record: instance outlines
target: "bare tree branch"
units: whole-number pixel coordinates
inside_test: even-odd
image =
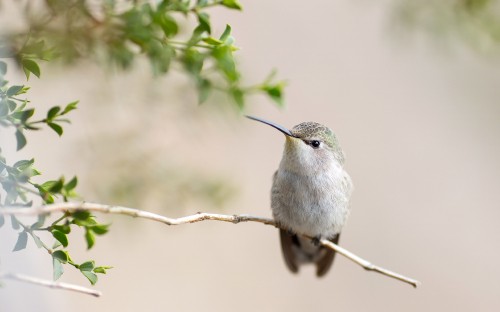
[[[97,297],[99,297],[103,294],[99,291],[76,285],[61,282],[57,282],[45,280],[33,277],[20,274],[8,273],[0,273],[0,280],[5,279],[15,280],[18,281],[25,282],[37,285],[45,286],[50,288],[66,290],[91,295]]]
[[[277,227],[280,227],[273,219],[246,215],[229,215],[209,213],[198,213],[193,215],[177,218],[171,218],[138,209],[93,203],[74,203],[59,203],[31,208],[23,208],[7,207],[0,210],[1,215],[29,216],[61,212],[72,212],[80,210],[95,212],[124,215],[152,220],[163,223],[167,225],[179,225],[189,223],[194,223],[207,220],[221,221],[234,223],[247,222],[256,222]],[[320,242],[322,246],[334,250],[367,270],[377,272],[386,276],[397,279],[416,287],[421,283],[418,281],[377,266],[326,239],[322,239]]]
[[[394,278],[407,283],[415,287],[415,288],[422,284],[418,281],[404,276],[381,267],[377,266],[345,249],[341,247],[326,239],[320,240],[321,245],[332,249],[341,254],[352,261],[356,263],[368,271],[372,271],[380,273],[389,277]]]

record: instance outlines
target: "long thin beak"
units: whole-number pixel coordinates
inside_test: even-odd
[[[278,130],[284,134],[291,137],[295,137],[290,131],[290,130],[284,127],[272,122],[252,116],[246,115],[245,117],[249,118],[249,119],[261,122],[270,126]]]

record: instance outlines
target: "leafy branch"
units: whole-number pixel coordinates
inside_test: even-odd
[[[0,209],[0,214],[22,216],[43,215],[60,212],[65,213],[84,213],[95,212],[124,215],[136,218],[142,218],[162,223],[168,225],[177,225],[193,223],[209,220],[228,222],[236,224],[243,222],[256,222],[281,228],[273,219],[244,215],[229,215],[209,213],[198,213],[193,215],[177,218],[171,218],[141,210],[132,208],[91,203],[71,203],[66,203],[54,204],[32,208],[24,208],[20,209],[10,208]],[[331,249],[335,251],[369,271],[373,271],[409,284],[416,288],[420,283],[416,280],[377,266],[330,241],[326,239],[321,239],[320,243],[323,247]],[[313,237],[304,236],[307,238],[314,239]]]
[[[29,0],[22,3],[22,19],[25,24],[21,31],[2,30],[0,34],[0,129],[12,131],[16,142],[16,151],[20,151],[27,145],[30,131],[37,131],[47,127],[61,137],[64,132],[63,125],[70,123],[69,115],[78,107],[78,101],[52,107],[41,117],[37,117],[35,106],[27,97],[29,86],[22,84],[10,84],[6,77],[12,63],[24,72],[27,81],[34,76],[40,78],[42,74],[42,63],[59,61],[69,65],[85,58],[123,70],[131,69],[138,59],[148,59],[154,76],[168,74],[174,68],[178,68],[192,79],[200,104],[206,102],[213,92],[222,92],[232,100],[236,109],[242,110],[245,105],[246,97],[254,93],[263,93],[279,105],[283,105],[284,82],[275,80],[274,72],[262,82],[251,85],[244,85],[234,55],[237,49],[230,24],[218,35],[212,29],[209,10],[217,7],[239,11],[243,8],[237,0],[196,0],[130,1],[95,1],[77,0],[57,1],[47,0],[42,2]],[[97,274],[105,274],[110,266],[96,265],[93,260],[78,262],[71,257],[68,249],[71,230],[77,226],[83,230],[88,250],[94,246],[96,237],[107,233],[109,225],[100,223],[90,213],[82,211],[68,211],[50,224],[42,215],[33,224],[25,224],[11,214],[10,219],[13,230],[18,231],[18,238],[12,250],[18,252],[26,248],[29,237],[41,249],[51,255],[53,262],[54,280],[59,279],[68,265],[78,270],[94,285],[97,281]],[[1,153],[4,146],[0,146],[0,211],[7,211],[4,207],[14,207],[20,211],[36,204],[54,204],[58,201],[66,202],[77,197],[77,177],[66,180],[64,176],[53,180],[40,181],[41,171],[35,168],[35,158],[8,161]],[[39,238],[39,232],[48,232],[53,239],[50,243]],[[5,217],[0,213],[0,228],[5,224]]]
[[[213,91],[221,91],[229,96],[240,110],[244,107],[246,95],[257,91],[266,94],[279,105],[283,103],[282,98],[284,83],[279,81],[266,81],[257,89],[242,85],[241,78],[233,53],[238,50],[229,24],[219,35],[214,33],[208,11],[217,7],[240,11],[242,7],[237,0],[166,0],[153,2],[149,1],[125,1],[118,4],[114,1],[93,2],[82,0],[69,0],[65,1],[45,1],[45,7],[32,9],[29,4],[24,12],[29,33],[11,33],[0,46],[0,57],[10,57],[16,60],[23,68],[28,77],[30,72],[40,78],[40,70],[37,60],[51,60],[57,57],[69,63],[84,58],[91,58],[124,69],[130,69],[138,57],[148,59],[154,75],[168,74],[172,67],[172,63],[178,63],[183,72],[191,77],[198,92],[199,103],[205,102]],[[184,26],[191,24],[194,19],[196,23],[187,39],[181,30]]]
[[[71,111],[77,108],[77,101],[67,104],[63,110],[58,106],[52,107],[47,113],[47,117],[40,120],[31,120],[36,110],[33,108],[27,108],[29,101],[25,99],[24,100],[16,97],[27,92],[30,88],[19,84],[10,87],[6,85],[0,89],[0,126],[7,127],[12,127],[16,129],[15,133],[17,144],[17,150],[21,150],[26,145],[27,141],[24,132],[26,130],[41,130],[36,124],[44,123],[57,133],[60,137],[63,133],[63,128],[59,123],[69,123],[69,119],[61,118]],[[9,83],[4,80],[3,83]]]
[[[99,224],[89,212],[83,211],[77,211],[70,213],[66,213],[46,227],[43,227],[45,223],[45,215],[40,215],[37,221],[29,226],[24,224],[13,215],[11,217],[12,228],[16,230],[21,229],[18,235],[17,241],[13,249],[14,252],[22,250],[26,248],[28,240],[28,235],[33,239],[38,248],[43,248],[52,256],[53,264],[53,280],[59,279],[64,272],[63,264],[69,264],[82,273],[89,281],[93,286],[98,280],[97,274],[104,274],[113,267],[107,266],[96,266],[95,260],[88,260],[81,263],[75,262],[71,257],[67,248],[69,244],[68,234],[70,234],[72,226],[75,225],[84,229],[84,235],[88,250],[95,245],[95,235],[103,235],[107,233],[109,224]],[[48,247],[35,232],[46,231],[51,234],[55,240],[53,247]],[[3,226],[5,219],[3,215],[0,215],[0,227]]]

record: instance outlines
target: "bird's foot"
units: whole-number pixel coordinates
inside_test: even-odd
[[[321,244],[321,242],[320,242],[322,238],[321,239],[321,235],[318,235],[314,237],[311,240],[311,242],[316,246],[320,246]]]

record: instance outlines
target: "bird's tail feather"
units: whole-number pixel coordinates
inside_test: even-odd
[[[283,256],[286,264],[290,271],[294,273],[297,273],[301,264],[312,263],[316,264],[316,275],[319,277],[324,276],[329,270],[333,263],[335,256],[335,251],[314,244],[311,240],[300,237],[288,231],[280,229],[280,237]],[[331,241],[338,244],[340,234],[337,234]]]

